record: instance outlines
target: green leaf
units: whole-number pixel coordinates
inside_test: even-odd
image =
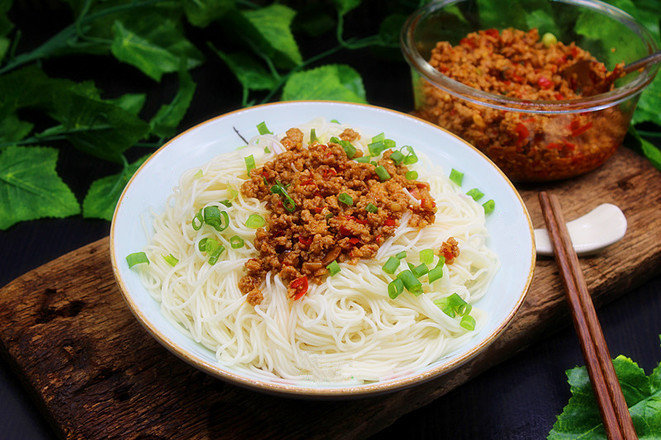
[[[0,208],[0,229],[6,229],[18,222],[46,217],[54,217],[61,218],[80,213],[80,207],[74,195],[65,183],[60,179],[55,170],[58,153],[56,149],[39,147],[22,147],[10,146],[0,152]]]
[[[194,94],[196,86],[187,70],[183,67],[179,73],[179,89],[177,93],[170,104],[162,106],[150,122],[151,132],[161,137],[169,137],[173,135],[176,129],[188,110]]]
[[[661,126],[661,75],[657,73],[657,76],[647,89],[642,94],[638,102],[632,121],[633,124],[644,122],[653,122]]]
[[[276,86],[277,81],[271,73],[262,65],[257,62],[254,57],[244,53],[226,54],[221,51],[214,48],[219,57],[225,62],[237,78],[244,88],[251,90],[269,90]]]
[[[648,378],[645,373],[635,362],[625,356],[619,356],[612,361],[637,433],[640,439],[659,439],[658,435],[661,431],[661,363]],[[587,371],[585,367],[578,367],[567,371],[572,396],[557,420],[548,436],[549,440],[580,439],[607,439],[601,419],[598,407],[591,385]]]
[[[7,14],[11,8],[13,0],[0,0],[0,37],[4,37],[12,30],[14,26],[12,22],[8,19]],[[2,59],[2,51],[0,48],[0,59]]]
[[[633,126],[630,126],[628,132],[633,138],[633,145],[631,145],[632,141],[631,137],[627,136],[625,139],[627,145],[635,150],[639,150],[644,156],[648,158],[657,169],[661,170],[661,150],[650,142],[642,137]]]
[[[291,76],[285,84],[281,100],[331,100],[364,103],[366,102],[365,92],[361,77],[354,69],[346,65],[328,65],[296,73]]]
[[[339,14],[344,15],[350,11],[358,7],[362,2],[362,0],[333,0],[334,3],[337,9]]]
[[[234,5],[234,0],[182,0],[184,10],[189,22],[195,26],[202,27],[206,27],[212,22],[226,14]]]
[[[150,155],[147,155],[132,163],[119,173],[101,178],[93,182],[88,191],[83,202],[83,216],[86,218],[99,218],[111,221],[115,207],[124,188],[132,176]]]
[[[384,19],[380,26],[378,34],[382,44],[389,47],[399,47],[399,34],[402,27],[407,18],[407,16],[403,14],[391,14]]]
[[[156,14],[142,15],[139,20],[115,21],[112,28],[114,37],[111,47],[112,54],[118,59],[134,66],[153,79],[159,81],[164,73],[174,72],[178,70],[181,59],[187,59],[187,68],[193,68],[202,63],[203,57],[199,50],[186,39],[174,20]]]
[[[115,99],[109,101],[131,114],[136,115],[141,111],[143,107],[146,100],[146,94],[142,93],[138,93],[134,94],[128,93],[130,94],[125,94]]]
[[[302,58],[297,44],[291,31],[291,23],[297,12],[287,6],[276,4],[272,5],[254,10],[242,11],[239,16],[243,18],[243,23],[237,23],[238,31],[254,46],[266,56],[272,59],[278,67],[289,68],[302,64]]]
[[[11,114],[3,118],[0,118],[0,143],[4,144],[16,142],[22,139],[29,134],[33,127],[33,124],[19,119],[15,114]]]

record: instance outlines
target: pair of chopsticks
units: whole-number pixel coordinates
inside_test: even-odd
[[[613,366],[610,354],[580,267],[577,255],[574,249],[563,217],[558,199],[555,195],[542,191],[538,195],[550,238],[566,291],[566,296],[570,306],[576,330],[579,336],[581,346],[593,388],[595,392],[608,438],[612,440],[624,440],[637,439],[637,435]]]

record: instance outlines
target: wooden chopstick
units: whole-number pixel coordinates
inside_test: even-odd
[[[542,191],[538,196],[547,227],[548,234],[554,250],[555,258],[560,270],[574,322],[593,387],[599,406],[608,437],[613,440],[621,439],[625,440],[638,439],[614,369],[609,351],[576,254],[569,236],[559,202],[555,195]]]

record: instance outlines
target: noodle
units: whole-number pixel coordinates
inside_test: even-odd
[[[287,288],[278,276],[268,275],[261,290],[264,297],[260,304],[251,306],[237,285],[244,272],[244,263],[257,254],[253,242],[256,231],[244,225],[251,214],[268,215],[265,204],[256,199],[244,198],[239,189],[247,177],[244,158],[253,154],[257,167],[271,160],[285,149],[274,134],[254,137],[247,147],[216,157],[201,168],[185,171],[162,213],[154,214],[152,239],[145,250],[151,263],[140,272],[143,282],[169,321],[196,341],[214,352],[219,362],[238,370],[249,371],[263,378],[325,382],[360,383],[387,379],[423,368],[466,343],[476,333],[460,327],[458,319],[449,317],[433,301],[456,293],[470,305],[483,296],[498,267],[497,256],[486,247],[488,235],[483,207],[461,192],[438,167],[431,167],[427,159],[408,166],[419,173],[419,180],[428,182],[437,207],[435,223],[421,229],[408,226],[409,212],[405,213],[393,236],[386,239],[372,260],[359,260],[357,264],[340,263],[341,271],[319,284],[311,284],[307,294],[295,302],[287,297]],[[405,292],[393,300],[388,297],[388,284],[395,277],[382,271],[388,257],[405,250],[413,261],[422,249],[438,249],[450,237],[455,237],[461,250],[454,263],[443,268],[444,276],[418,297]],[[193,230],[191,218],[204,206],[217,206],[229,214],[230,226],[221,233],[210,227]],[[349,126],[316,120],[298,127],[305,135],[304,143],[309,142],[310,129],[314,128],[321,142],[338,135]],[[210,265],[197,243],[204,238],[215,238],[226,248],[216,265]],[[234,235],[241,237],[246,245],[235,250],[228,240]],[[361,138],[353,143],[356,148],[367,152],[366,136],[361,134]],[[473,309],[478,329],[485,319],[484,312]],[[180,261],[173,267],[162,258],[173,254]],[[231,200],[232,207],[221,205],[220,200]]]

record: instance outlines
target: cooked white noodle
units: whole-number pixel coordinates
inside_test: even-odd
[[[252,139],[247,147],[218,156],[201,168],[185,171],[162,213],[154,214],[152,239],[145,250],[151,262],[141,273],[144,284],[161,306],[162,313],[177,327],[214,352],[220,363],[241,370],[248,370],[262,377],[325,382],[360,382],[387,379],[425,367],[468,341],[476,333],[460,327],[458,318],[450,318],[433,301],[456,293],[469,303],[473,303],[484,294],[498,267],[497,257],[486,246],[488,236],[483,208],[447,178],[445,172],[418,153],[421,160],[408,168],[419,172],[419,180],[428,182],[438,210],[435,223],[420,230],[407,225],[410,214],[405,214],[394,234],[384,242],[373,260],[361,260],[355,265],[340,263],[341,271],[319,285],[311,284],[308,293],[296,302],[288,298],[283,281],[269,273],[262,288],[264,300],[257,306],[250,306],[238,287],[245,261],[258,255],[253,245],[255,230],[244,225],[251,214],[268,215],[264,202],[241,196],[240,187],[247,178],[244,158],[252,154],[258,167],[285,150],[276,135],[261,135]],[[417,265],[419,250],[438,249],[450,236],[459,242],[460,254],[453,264],[444,266],[444,276],[430,286],[422,277],[425,294],[415,296],[405,291],[395,300],[389,299],[387,285],[395,277],[384,272],[382,267],[387,259],[401,251],[408,251],[407,260]],[[227,211],[230,217],[230,227],[221,233],[207,226],[195,232],[190,221],[200,208],[213,205]],[[308,143],[311,127],[323,143],[350,126],[316,120],[299,127]],[[227,249],[213,267],[196,245],[204,237],[214,237]],[[234,250],[228,241],[234,234],[243,238],[246,246]],[[370,137],[363,135],[354,145],[366,152]],[[485,313],[473,308],[478,330],[485,317]],[[180,261],[173,268],[162,258],[170,253]],[[227,208],[219,202],[232,199],[232,206]]]

